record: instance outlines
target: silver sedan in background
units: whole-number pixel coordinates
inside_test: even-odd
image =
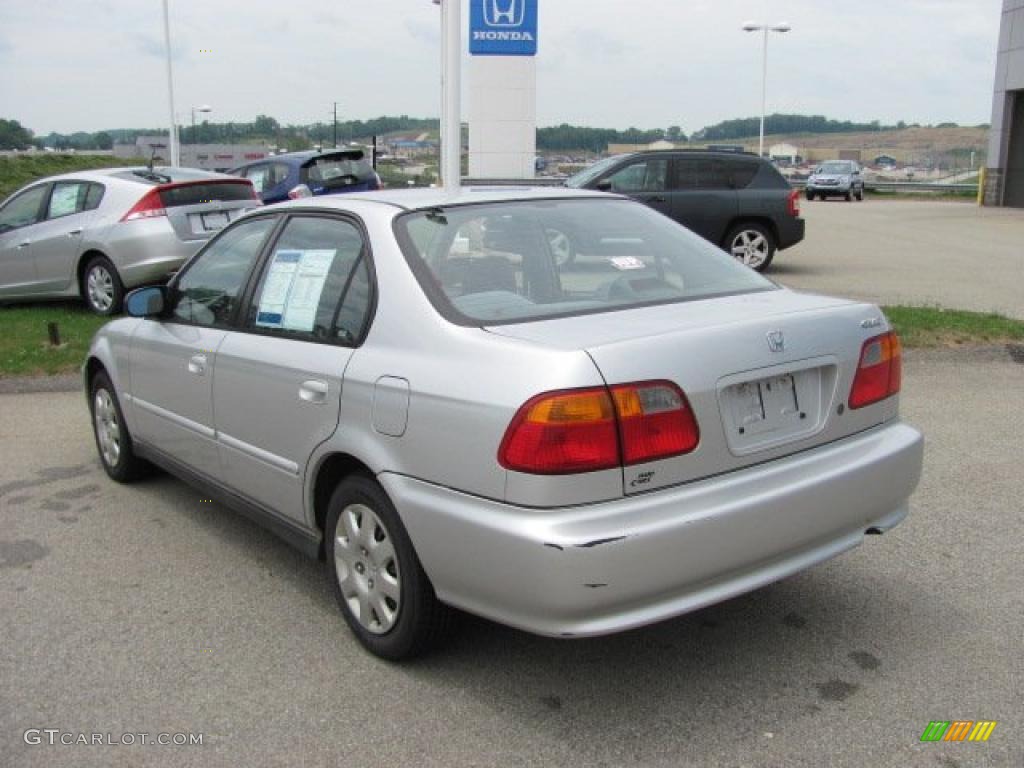
[[[660,213],[627,198],[569,189],[389,192],[320,197],[264,208],[233,223],[190,260],[166,287],[139,289],[127,298],[128,317],[108,323],[94,339],[83,371],[97,447],[108,476],[126,483],[155,463],[265,525],[313,557],[321,557],[345,620],[366,648],[392,660],[419,653],[442,634],[454,607],[536,633],[563,638],[607,634],[669,618],[765,585],[842,553],[902,522],[922,467],[923,437],[900,420],[901,346],[878,306],[782,289]],[[586,233],[570,263],[556,258],[547,232]]]
[[[246,210],[261,205],[249,181],[216,173],[180,168],[141,168],[108,169],[62,175],[39,180],[16,192],[0,206],[0,301],[71,297],[82,297],[92,311],[105,316],[119,312],[126,289],[166,280],[214,234]]]

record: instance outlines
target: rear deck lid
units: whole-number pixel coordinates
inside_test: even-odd
[[[865,430],[895,415],[894,399],[852,411],[845,405],[864,341],[879,332],[884,321],[878,308],[844,300],[780,290],[669,305],[489,328],[491,332],[558,348],[587,350],[608,385],[667,379],[679,385],[685,393],[701,431],[698,449],[683,456],[624,467],[624,494],[696,480],[795,453]]]

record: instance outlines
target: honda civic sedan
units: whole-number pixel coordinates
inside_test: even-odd
[[[422,652],[445,634],[455,608],[545,636],[575,638],[613,633],[684,614],[781,579],[840,554],[903,521],[922,468],[923,436],[900,420],[901,345],[878,306],[782,289],[671,220],[628,198],[586,191],[549,189],[380,192],[300,200],[252,212],[230,225],[189,261],[167,286],[140,289],[127,297],[128,316],[105,325],[93,342],[83,371],[96,442],[104,469],[114,481],[130,482],[157,464],[322,561],[344,619],[366,649],[398,660]],[[588,232],[571,263],[555,258],[547,232]]]
[[[32,183],[0,204],[0,301],[82,297],[93,312],[108,316],[119,312],[126,289],[165,280],[217,232],[244,211],[261,205],[249,181],[206,171],[177,168],[113,168],[55,176]]]

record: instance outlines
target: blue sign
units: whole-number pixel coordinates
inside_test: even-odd
[[[537,51],[538,13],[538,0],[470,0],[470,54],[475,55],[534,56]]]

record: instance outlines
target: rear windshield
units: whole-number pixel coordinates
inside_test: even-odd
[[[402,215],[396,220],[396,233],[407,259],[423,289],[440,313],[450,320],[463,325],[494,325],[775,289],[774,284],[668,218],[640,204],[625,200],[576,200],[526,201],[439,208]]]
[[[361,157],[350,155],[327,155],[316,159],[304,167],[303,173],[309,181],[320,182],[340,181],[365,178],[373,172],[370,163]]]
[[[160,191],[160,197],[165,207],[172,207],[201,204],[216,201],[237,201],[253,199],[253,189],[250,183],[241,181],[189,184],[185,186],[171,187]]]

